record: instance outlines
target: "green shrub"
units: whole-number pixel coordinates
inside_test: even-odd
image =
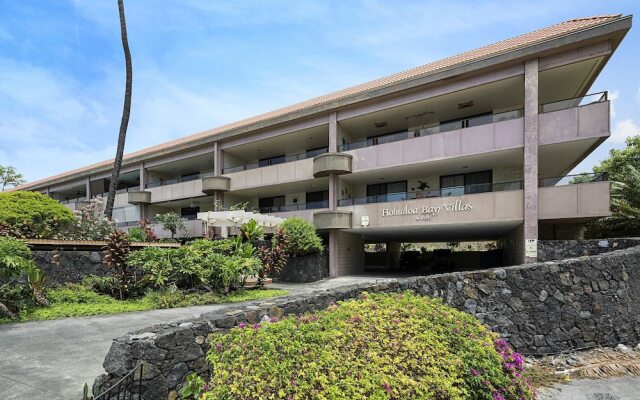
[[[5,316],[5,317],[14,318],[34,304],[32,300],[32,291],[27,284],[14,280],[18,277],[27,275],[39,271],[31,259],[31,253],[29,248],[23,241],[10,237],[4,237],[0,236],[0,317]]]
[[[406,293],[402,294],[363,294],[360,299],[341,302],[325,311],[300,317],[289,317],[279,322],[242,326],[213,338],[208,358],[213,367],[209,389],[201,399],[303,399],[442,399],[461,400],[534,399],[533,391],[522,376],[523,360],[472,316],[443,305],[441,301]]]
[[[264,231],[262,227],[258,225],[257,220],[251,219],[246,223],[240,226],[240,230],[242,234],[243,240],[251,242],[262,239],[264,234]]]
[[[21,240],[16,239],[12,237],[0,237],[0,277],[7,279],[11,279],[27,273],[29,269],[33,267],[33,263],[31,260],[31,252],[26,243]]]
[[[89,275],[82,278],[81,285],[95,292],[100,294],[104,294],[112,296],[116,296],[118,293],[118,286],[115,278],[111,276],[103,276]]]
[[[145,232],[142,228],[138,227],[131,227],[127,232],[127,237],[130,242],[145,242]]]
[[[324,249],[321,238],[318,236],[314,225],[305,219],[298,217],[294,217],[285,219],[281,226],[282,229],[287,238],[287,252],[291,255],[296,256],[322,252]]]
[[[49,298],[53,304],[66,303],[80,304],[101,303],[105,302],[105,296],[97,293],[93,291],[89,288],[82,285],[74,284],[67,284],[65,285],[49,292]],[[111,300],[115,301],[117,300],[113,299]]]
[[[74,219],[74,213],[55,200],[38,192],[15,191],[0,193],[0,234],[24,238],[51,238],[58,237],[61,233]]]

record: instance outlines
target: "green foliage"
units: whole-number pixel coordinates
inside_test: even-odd
[[[257,220],[251,219],[250,221],[240,226],[240,230],[242,234],[243,240],[251,242],[262,239],[264,234],[264,231],[262,227],[258,225]]]
[[[31,260],[31,253],[29,247],[23,241],[10,237],[0,237],[0,277],[7,279],[12,279],[26,273],[35,266]]]
[[[294,217],[285,219],[281,226],[282,229],[287,238],[287,244],[286,249],[289,254],[295,256],[322,252],[324,249],[321,238],[317,234],[315,226],[305,219],[298,217]]]
[[[38,192],[15,191],[0,193],[0,235],[7,235],[22,238],[52,238],[60,236],[62,230],[73,221],[74,215],[71,211],[56,201]]]
[[[178,290],[171,293],[172,291],[150,292],[142,298],[136,299],[118,300],[108,295],[96,293],[83,284],[68,284],[59,288],[51,289],[48,294],[52,306],[46,308],[37,307],[32,301],[23,303],[17,319],[4,319],[0,317],[0,323],[22,321],[47,320],[68,317],[72,317],[115,314],[119,313],[151,310],[162,308],[184,307],[188,306],[257,300],[286,295],[286,290],[239,290],[227,296],[214,293],[188,293]],[[26,285],[20,285],[11,289],[21,291],[16,296],[29,299],[31,294]],[[0,288],[0,296],[5,290]]]
[[[171,238],[173,239],[177,232],[181,232],[186,233],[185,219],[178,214],[174,212],[168,212],[168,213],[156,215],[156,219],[163,229],[171,232]]]
[[[4,237],[0,236],[0,316],[5,316],[10,318],[14,318],[32,304],[30,300],[35,299],[41,304],[46,306],[47,304],[42,285],[43,281],[43,276],[41,272],[35,265],[31,259],[31,253],[29,248],[23,241],[10,237]],[[32,287],[15,281],[17,277],[28,275],[30,284],[33,282]]]
[[[213,367],[209,390],[202,396],[203,400],[239,398],[246,399],[289,398],[340,399],[448,399],[453,400],[534,399],[533,391],[521,376],[522,359],[472,316],[443,305],[441,301],[408,293],[401,294],[363,294],[360,299],[341,302],[325,311],[300,317],[288,317],[281,321],[236,328],[227,334],[220,334],[213,339],[208,359]]]
[[[0,165],[0,190],[4,191],[7,185],[13,186],[17,186],[25,182],[24,178],[22,174],[17,172],[15,168],[11,166],[6,166]]]
[[[195,400],[199,399],[205,387],[205,381],[196,373],[192,373],[185,378],[185,382],[184,386],[180,392],[180,398],[183,399]]]
[[[145,232],[142,228],[138,227],[131,227],[127,232],[127,237],[130,242],[145,242],[146,240]]]
[[[611,201],[612,216],[586,224],[585,236],[591,238],[637,236],[640,231],[640,135],[626,138],[626,147],[620,150],[616,149],[610,150],[609,157],[593,168],[594,173],[608,173],[612,182]]]
[[[81,283],[81,285],[95,292],[100,294],[104,294],[112,296],[116,296],[119,292],[117,283],[115,278],[111,276],[103,276],[89,275],[84,277]]]
[[[115,226],[109,219],[104,216],[104,204],[102,198],[96,196],[85,206],[75,212],[75,221],[69,233],[69,237],[81,240],[104,240],[115,230]]]

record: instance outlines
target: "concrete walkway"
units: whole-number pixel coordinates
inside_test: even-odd
[[[537,400],[636,400],[640,399],[640,377],[624,376],[620,377],[593,380],[587,379],[574,380],[565,384],[557,384],[553,388],[541,390]]]
[[[199,316],[201,314],[226,308],[233,309],[242,303],[225,304],[128,313],[106,316],[61,319],[57,320],[16,324],[0,325],[0,400],[10,400],[81,399],[83,386],[85,382],[91,386],[95,377],[105,372],[102,363],[113,339],[129,332],[138,330],[156,324],[174,322]],[[373,276],[348,276],[307,284],[276,283],[269,287],[286,289],[291,294],[299,294],[351,284],[392,279]]]

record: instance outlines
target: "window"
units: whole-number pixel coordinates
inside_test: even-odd
[[[189,220],[195,220],[197,217],[197,213],[201,211],[199,206],[197,207],[191,207],[181,208],[181,216],[186,219]]]
[[[312,158],[318,155],[326,153],[328,151],[328,147],[321,147],[317,148],[306,150],[305,155],[306,158]]]
[[[285,196],[274,196],[276,197],[259,198],[259,207],[260,211],[266,213],[279,211],[279,208],[285,205]]]
[[[198,172],[194,172],[192,173],[182,174],[180,178],[180,182],[186,182],[196,180],[199,178],[199,174]]]
[[[277,156],[258,160],[258,167],[262,167],[284,163],[286,159],[285,155],[281,155]]]
[[[367,185],[367,203],[374,203],[392,201],[402,200],[406,199],[407,185],[407,181],[398,181],[394,182]]]
[[[326,191],[322,191],[310,192],[306,193],[306,209],[311,209],[324,208],[328,207],[329,191],[325,190]]]
[[[440,180],[441,196],[458,196],[466,194],[489,192],[492,190],[492,170],[487,170],[485,171],[480,171],[463,174],[441,176]]]

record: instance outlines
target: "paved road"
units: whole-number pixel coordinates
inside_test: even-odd
[[[19,400],[80,399],[84,382],[92,384],[94,378],[104,372],[102,363],[113,339],[129,332],[138,330],[155,324],[174,322],[199,316],[200,314],[226,308],[238,308],[238,303],[140,312],[97,317],[70,318],[57,320],[4,325],[0,325],[0,400]],[[275,284],[271,286],[287,289],[291,295],[356,283],[389,279],[372,276],[351,276],[331,279],[309,284]]]
[[[636,400],[640,399],[640,377],[623,376],[621,377],[593,380],[586,379],[574,380],[566,384],[559,384],[550,389],[546,389],[542,390],[538,397],[539,400]]]

